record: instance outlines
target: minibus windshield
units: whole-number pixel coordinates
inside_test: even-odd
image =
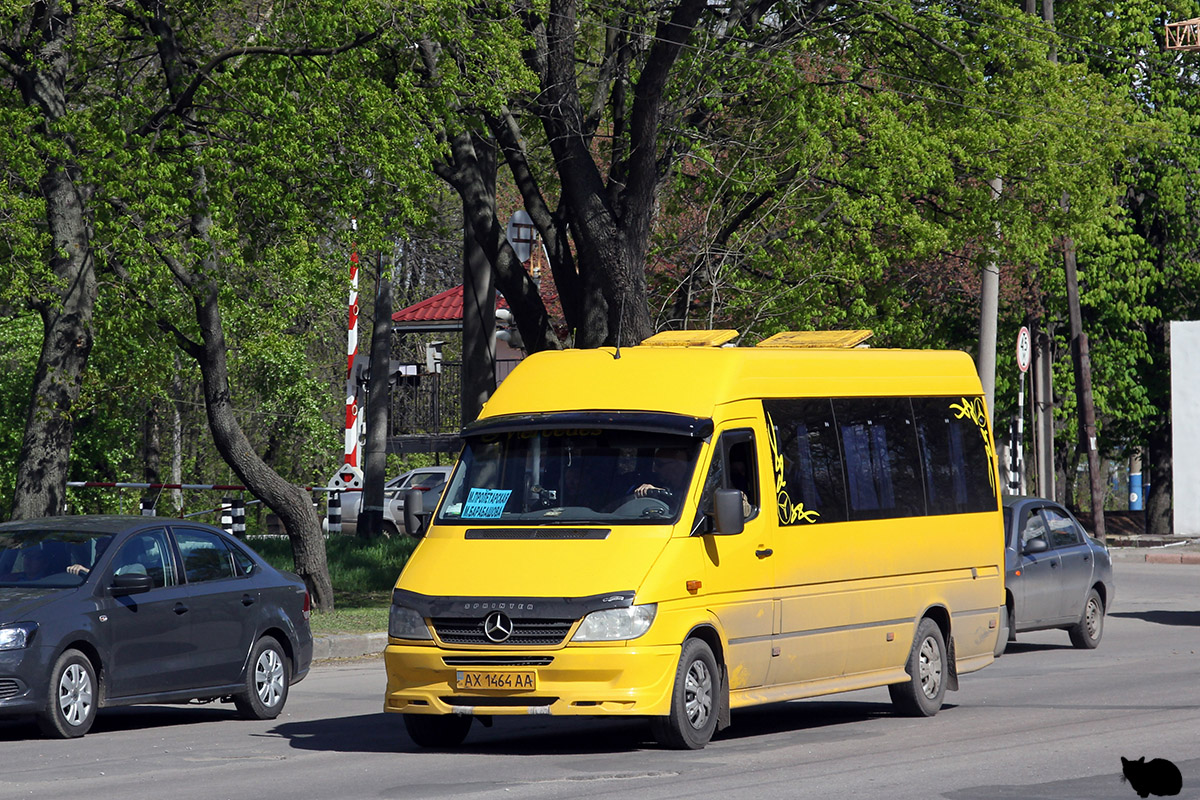
[[[699,440],[685,436],[631,429],[584,429],[515,431],[468,437],[456,472],[441,505],[438,522],[453,524],[610,524],[674,522],[679,516],[698,452]]]

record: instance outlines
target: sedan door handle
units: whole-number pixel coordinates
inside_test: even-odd
[[[181,615],[188,612],[188,607],[181,602],[177,602],[173,609],[174,613]]]
[[[771,556],[773,554],[773,550],[769,548],[763,549],[756,550],[756,556],[761,559]]]
[[[241,600],[242,604],[247,607],[255,603],[255,598],[247,594],[244,594]]]

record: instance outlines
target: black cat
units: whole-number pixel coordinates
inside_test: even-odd
[[[1151,794],[1159,796],[1171,796],[1178,795],[1182,787],[1182,776],[1177,766],[1169,760],[1155,758],[1147,764],[1144,756],[1137,761],[1121,757],[1123,777],[1134,789],[1141,798],[1146,798]]]

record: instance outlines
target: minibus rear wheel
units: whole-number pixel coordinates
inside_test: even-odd
[[[445,716],[405,714],[403,716],[407,732],[416,745],[426,748],[452,748],[462,744],[471,728],[472,717],[465,715],[449,715]]]
[[[907,716],[928,717],[934,716],[942,706],[949,669],[946,647],[941,629],[932,619],[925,617],[918,625],[906,667],[910,679],[903,683],[893,684],[888,687],[893,704],[900,713]]]
[[[669,716],[652,718],[652,727],[655,740],[663,746],[672,749],[701,750],[710,740],[717,726],[720,696],[720,678],[715,658],[709,645],[701,639],[689,639],[684,643],[676,672]]]

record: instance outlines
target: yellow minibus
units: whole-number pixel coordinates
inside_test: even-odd
[[[742,707],[886,685],[897,711],[932,717],[962,675],[992,663],[1004,603],[1002,523],[993,443],[980,383],[971,359],[963,353],[844,346],[818,333],[779,334],[752,347],[729,346],[733,330],[660,333],[637,346],[537,353],[524,360],[499,387],[477,420],[463,430],[464,447],[437,509],[423,517],[417,492],[406,499],[406,526],[422,537],[394,587],[386,651],[385,711],[402,714],[411,738],[421,746],[450,747],[463,742],[474,718],[529,714],[647,717],[663,747],[698,750]]]

